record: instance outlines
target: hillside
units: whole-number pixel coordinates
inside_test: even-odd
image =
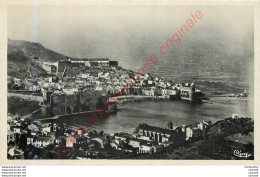
[[[7,58],[8,62],[8,69],[7,71],[9,76],[11,76],[19,78],[24,78],[28,76],[32,73],[36,73],[36,75],[46,75],[46,73],[42,68],[42,64],[44,61],[53,62],[60,60],[64,60],[68,59],[68,57],[53,51],[45,48],[40,44],[26,41],[16,40],[8,40],[8,54]]]
[[[190,143],[190,145],[181,148],[173,152],[169,152],[167,155],[167,159],[206,159],[229,160],[250,160],[254,159],[254,123],[253,119],[247,118],[242,118],[236,119],[228,118],[217,122],[211,126],[208,130],[204,139],[194,142]],[[242,150],[240,152],[252,154],[249,158],[241,157],[234,156],[234,150]]]

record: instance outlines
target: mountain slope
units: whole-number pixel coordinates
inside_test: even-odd
[[[40,44],[26,41],[16,40],[8,40],[8,54],[7,58],[8,62],[8,68],[7,72],[9,76],[11,76],[19,78],[24,78],[30,76],[30,73],[34,73],[39,76],[40,75],[44,75],[48,74],[42,69],[42,64],[44,61],[53,62],[61,60],[67,60],[69,57],[63,55],[53,51],[45,48]]]

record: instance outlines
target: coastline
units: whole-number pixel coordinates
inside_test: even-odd
[[[124,104],[131,102],[135,102],[149,100],[165,100],[169,98],[166,96],[149,96],[135,95],[128,96],[128,95],[123,97],[125,98],[123,99],[118,100],[117,105],[118,108]],[[100,111],[102,110],[97,110],[95,111],[87,111],[79,112],[75,113],[67,114],[56,115],[52,117],[49,117],[37,119],[37,121],[52,120],[58,119],[61,118],[66,118],[72,116],[79,116],[83,115],[94,114],[96,112]],[[116,110],[110,110],[109,109],[110,113],[114,113],[120,110],[118,110],[118,109]]]
[[[169,99],[169,96],[148,96],[136,95],[132,95],[130,96],[124,96],[124,98],[122,101],[121,98],[118,102],[118,107],[122,106],[124,104],[131,102],[135,102],[147,100],[164,100]]]
[[[117,108],[119,108],[119,109],[113,110],[109,110],[111,114],[118,112],[119,110],[120,112],[120,107],[129,103],[141,102],[148,101],[161,101],[170,100],[168,95],[162,96],[152,96],[134,95],[125,95],[115,104],[117,104]],[[97,110],[95,111],[89,111],[79,112],[75,113],[67,114],[56,115],[52,117],[49,117],[37,119],[35,120],[38,121],[53,120],[61,118],[68,118],[72,116],[76,117],[78,116],[95,114],[94,113],[102,110]],[[231,100],[248,100],[248,98],[238,97],[234,97],[216,96],[208,96],[209,100],[202,100],[204,101],[200,104],[213,104],[216,102],[210,98],[215,98],[224,99],[223,101],[225,101],[225,99]],[[187,102],[187,100],[180,100],[180,102]],[[177,100],[176,102],[178,102]]]

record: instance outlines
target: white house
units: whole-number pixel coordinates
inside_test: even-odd
[[[39,148],[48,146],[49,145],[54,142],[52,138],[50,137],[37,137],[36,140],[36,147],[40,147]]]
[[[19,127],[14,127],[14,133],[21,133],[21,128]]]
[[[66,147],[72,148],[76,142],[76,138],[72,137],[70,137],[66,139]]]
[[[191,138],[197,138],[201,136],[202,136],[202,130],[196,127],[187,127],[186,130],[186,138],[187,140]]]
[[[147,145],[141,145],[139,148],[139,153],[152,153],[153,151],[153,146],[151,145],[145,144]]]

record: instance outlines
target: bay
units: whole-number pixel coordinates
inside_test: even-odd
[[[191,124],[205,120],[215,122],[229,117],[233,114],[237,114],[242,117],[248,117],[253,118],[253,100],[249,98],[236,98],[216,97],[212,97],[211,100],[214,104],[208,104],[208,103],[193,105],[190,102],[180,101],[163,100],[157,101],[147,101],[133,102],[127,103],[119,107],[119,112],[112,114],[108,117],[97,120],[94,126],[89,126],[88,122],[88,118],[93,115],[76,116],[71,116],[67,118],[62,118],[51,121],[66,123],[70,129],[78,129],[82,126],[87,128],[89,130],[103,131],[106,133],[122,132],[133,133],[138,124],[143,123],[159,127],[166,128],[169,121],[172,121],[174,126],[186,125]]]

